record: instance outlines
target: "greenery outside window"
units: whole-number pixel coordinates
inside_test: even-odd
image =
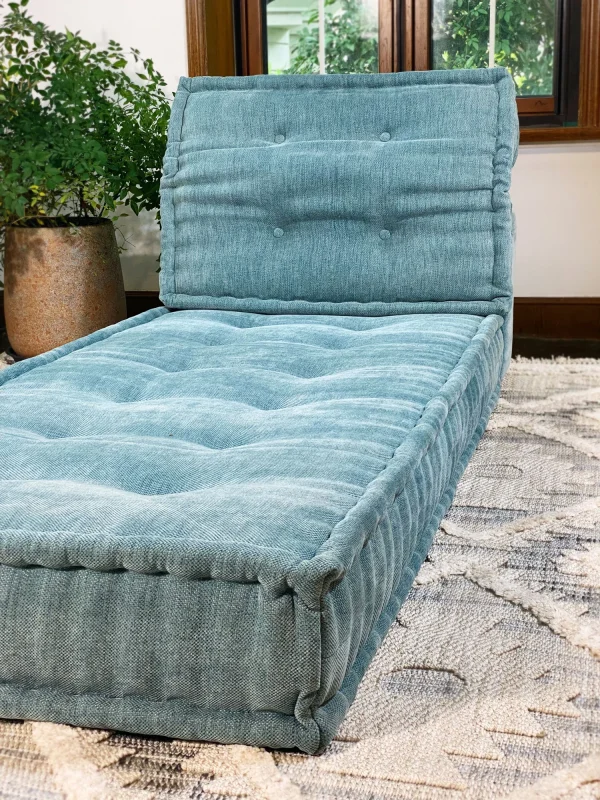
[[[379,71],[378,33],[378,13],[377,0],[267,0],[266,7],[267,41],[267,68],[269,73],[371,73]]]
[[[576,67],[579,54],[580,18],[575,4],[562,0],[432,0],[430,40],[426,45],[429,50],[430,66],[435,69],[472,68],[498,65],[508,68],[515,80],[522,125],[577,124],[578,69],[569,69],[569,65]]]

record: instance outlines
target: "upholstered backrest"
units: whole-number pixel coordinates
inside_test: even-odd
[[[174,102],[162,184],[161,298],[167,307],[235,309],[271,313],[387,314],[432,310],[508,313],[511,295],[512,223],[508,187],[519,137],[512,79],[503,69],[367,75],[260,76],[247,78],[182,78]]]

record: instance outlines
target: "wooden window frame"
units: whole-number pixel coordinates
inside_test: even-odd
[[[562,5],[570,3],[570,14],[559,13],[557,29],[568,51],[556,63],[556,83],[559,93],[557,98],[518,98],[521,123],[521,143],[600,140],[600,0],[562,0]],[[246,75],[261,74],[267,72],[266,17],[262,0],[186,0],[186,9],[189,75]],[[422,70],[430,69],[430,0],[379,0],[379,72]]]
[[[268,73],[268,65],[266,16],[264,12],[262,0],[235,0],[237,25],[239,65],[237,74],[246,75],[252,75]]]
[[[185,0],[186,19],[188,76],[222,75],[235,75],[237,70],[236,65],[240,61],[236,51],[235,24],[235,10],[233,0]]]

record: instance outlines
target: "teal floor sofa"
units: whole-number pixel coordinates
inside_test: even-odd
[[[0,372],[0,717],[52,721],[180,738],[319,751],[332,739],[380,642],[398,612],[493,408],[510,354],[512,219],[508,188],[518,135],[513,84],[506,71],[496,69],[399,74],[182,79],[174,103],[162,184],[161,307]]]

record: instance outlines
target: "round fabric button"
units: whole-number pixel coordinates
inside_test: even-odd
[[[380,139],[382,142],[386,142],[390,140],[391,138],[391,136],[389,132],[384,132],[380,134]]]
[[[386,229],[382,229],[379,234],[380,238],[383,240],[388,239],[392,236],[390,231]]]
[[[274,237],[279,238],[281,238],[284,234],[284,233],[283,229],[279,228],[275,228],[273,232]]]
[[[275,143],[280,144],[284,142],[285,140],[285,136],[282,134],[277,134],[274,139]]]

